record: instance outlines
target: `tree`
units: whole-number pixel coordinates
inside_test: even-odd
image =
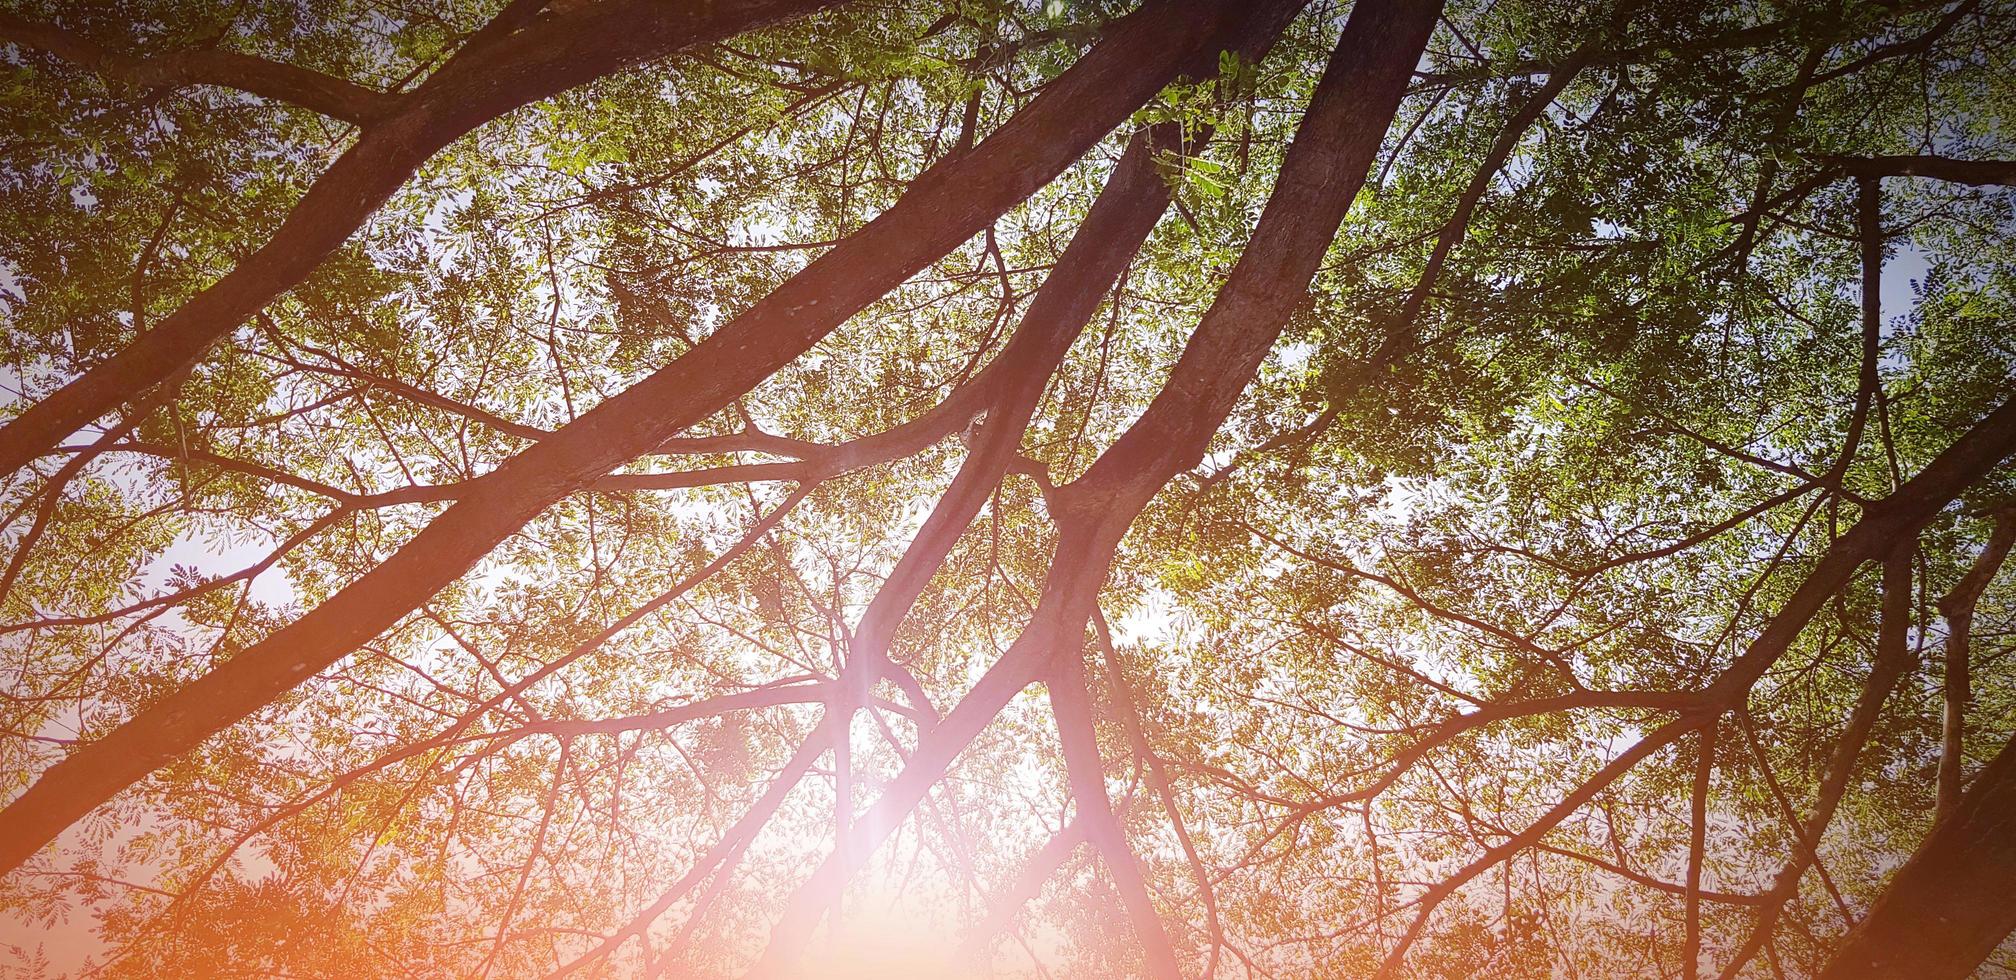
[[[898,4],[256,0],[230,8],[29,6],[0,15],[9,68],[0,279],[16,398],[0,431],[5,718],[0,901],[28,928],[74,912],[96,920],[100,970],[117,974],[781,975],[1060,967],[1081,975],[1842,975],[1923,926],[1923,891],[1990,913],[2009,881],[1988,829],[2008,819],[2011,466],[2016,450],[2011,114],[2016,8],[1988,1],[1771,5],[1396,0]],[[1989,914],[1922,970],[1964,976],[2016,925]]]

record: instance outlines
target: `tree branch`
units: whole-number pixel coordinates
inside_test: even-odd
[[[2016,160],[1965,160],[1933,155],[1887,155],[1862,157],[1844,156],[1822,157],[1821,161],[1841,174],[1861,178],[1875,178],[1895,176],[1913,176],[1978,186],[2016,186]]]
[[[111,79],[144,88],[216,85],[276,100],[365,127],[399,110],[403,98],[316,71],[221,48],[193,48],[150,56],[130,55],[99,44],[72,31],[0,11],[0,39],[42,51]]]
[[[1963,780],[1965,713],[1971,698],[1971,637],[1976,604],[2016,543],[2016,507],[1997,511],[1989,541],[1961,580],[1936,603],[1949,628],[1943,651],[1943,682],[1942,743],[1938,771],[1937,815],[1942,818],[1958,804]]]

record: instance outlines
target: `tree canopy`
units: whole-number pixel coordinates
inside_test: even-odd
[[[11,0],[0,35],[0,896],[7,976],[346,976],[1958,977],[2016,970],[2016,570],[2016,44],[2010,0],[883,0]]]

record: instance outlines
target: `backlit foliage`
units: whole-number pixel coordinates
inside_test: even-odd
[[[897,975],[1544,976],[1814,975],[2016,727],[2016,593],[1998,570],[2016,524],[2016,214],[2016,8],[2003,0],[1493,0],[1313,0],[1269,44],[1260,3],[802,2],[679,4],[727,24],[466,122],[326,248],[288,260],[260,247],[341,203],[303,197],[349,150],[431,111],[428,82],[538,33],[593,51],[569,26],[640,0],[11,1],[0,23],[0,372],[14,420],[245,275],[249,311],[105,392],[0,486],[0,784],[20,821],[101,762],[80,748],[209,710],[165,699],[198,680],[358,633],[166,758],[76,798],[83,816],[0,881],[18,975],[193,976]],[[1261,212],[1304,180],[1291,151],[1351,144],[1308,108],[1332,73],[1391,54],[1405,95],[1388,118],[1369,81],[1341,95],[1349,120],[1384,134],[1307,282]],[[1060,118],[1133,76],[1158,89],[1026,196],[933,175],[1037,172],[1069,137],[1022,129],[1077,70],[1097,80]],[[711,373],[599,416],[587,413],[747,323],[758,347],[829,311],[840,319],[712,403]],[[971,235],[910,273],[880,251],[821,268],[881,216],[904,248],[998,195]],[[1100,62],[1102,44],[1161,21],[1221,20],[1181,66]],[[1133,199],[1164,211],[1141,242],[1118,233],[1062,260],[1097,201],[1124,196],[1130,151],[1147,162]],[[613,445],[604,422],[697,416],[582,479],[532,452]],[[324,102],[205,72],[191,52],[230,53],[348,85]],[[1201,339],[1214,301],[1249,285],[1279,298],[1224,328],[1268,351],[1253,372]],[[545,495],[496,535],[414,539],[428,526]],[[1353,14],[1436,20],[1417,60],[1401,31],[1350,34]],[[1166,417],[1148,409],[1189,352],[1203,358]],[[1076,320],[1043,319],[1045,289],[1097,297]],[[875,277],[898,283],[858,309],[829,296]],[[788,311],[758,305],[788,283],[824,284]],[[397,569],[469,548],[436,582]],[[1060,331],[1055,354],[1003,355],[1040,330]],[[312,612],[375,587],[369,616]]]

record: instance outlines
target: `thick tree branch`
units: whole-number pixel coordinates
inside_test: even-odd
[[[1781,868],[1747,940],[1736,951],[1721,973],[1723,980],[1733,979],[1770,938],[1787,903],[1797,894],[1799,880],[1817,858],[1819,845],[1839,806],[1863,750],[1888,697],[1914,662],[1908,634],[1911,626],[1914,547],[1910,539],[1903,539],[1885,562],[1882,583],[1882,611],[1876,647],[1875,662],[1827,768],[1813,809],[1798,833],[1794,857]]]
[[[1698,738],[1696,767],[1690,801],[1690,835],[1686,875],[1684,921],[1685,934],[1682,958],[1684,980],[1697,980],[1700,972],[1701,934],[1700,902],[1702,898],[1701,883],[1705,860],[1706,831],[1708,820],[1708,800],[1715,763],[1717,725],[1711,724],[1703,728]]]
[[[1222,3],[1157,6],[1117,21],[1101,42],[973,151],[941,162],[918,177],[896,204],[669,366],[604,402],[487,475],[397,553],[306,615],[57,764],[0,814],[0,870],[9,870],[110,796],[307,679],[416,608],[555,501],[720,409],[784,366],[853,315],[1047,183],[1181,72],[1212,64],[1240,4]],[[523,32],[499,43],[491,52],[505,51]]]
[[[1102,611],[1095,607],[1093,615],[1094,636],[1103,659],[1114,709],[1119,716],[1133,750],[1146,764],[1149,779],[1182,850],[1205,909],[1207,930],[1212,946],[1204,971],[1206,977],[1215,977],[1221,949],[1230,948],[1221,917],[1214,884],[1204,865],[1177,803],[1174,788],[1162,759],[1147,738],[1138,706],[1126,677],[1108,624]]]
[[[1978,600],[2002,566],[2016,540],[2016,509],[2005,509],[1996,513],[1989,541],[1963,578],[1936,603],[1949,628],[1943,651],[1943,688],[1942,743],[1938,772],[1937,814],[1942,818],[1958,804],[1963,780],[1965,715],[1971,696],[1971,649],[1972,627]]]
[[[0,429],[0,473],[18,470],[70,433],[191,368],[218,342],[277,296],[302,281],[428,159],[457,138],[497,116],[620,69],[698,44],[709,43],[831,5],[839,0],[725,0],[704,4],[667,4],[652,0],[607,0],[555,16],[539,31],[518,31],[462,53],[401,100],[398,113],[378,119],[313,185],[266,244],[120,351],[32,405]]]
[[[1107,794],[1103,762],[1100,757],[1081,656],[1074,652],[1058,654],[1045,682],[1061,744],[1074,803],[1089,840],[1100,853],[1115,884],[1145,955],[1148,976],[1178,980],[1183,976],[1122,825],[1115,816]]]
[[[1916,980],[1957,980],[1971,975],[2016,927],[2016,903],[2008,899],[2016,884],[2016,739],[2012,739],[1980,774],[1953,810],[1935,824],[1933,831],[1898,872],[1864,918],[1848,934],[1818,976],[1819,980],[1872,980],[1907,977]]]
[[[872,600],[851,638],[849,656],[862,664],[855,674],[857,701],[877,676],[886,675],[901,684],[909,672],[895,669],[888,648],[898,626],[1009,467],[1049,379],[1106,294],[1110,292],[1167,207],[1170,191],[1156,164],[1162,153],[1182,147],[1177,126],[1163,125],[1136,134],[1050,276],[1044,282],[1005,351],[985,370],[991,385],[984,425],[954,480]],[[930,708],[922,690],[909,693],[918,708]]]
[[[98,73],[110,79],[144,88],[217,85],[280,101],[363,127],[394,113],[402,104],[401,97],[316,71],[221,48],[193,48],[150,56],[132,56],[99,44],[72,31],[0,11],[0,40],[45,52]]]
[[[1945,507],[2016,451],[2016,399],[1996,408],[1968,430],[1921,471],[1888,496],[1865,507],[1862,519],[1833,541],[1770,622],[1737,660],[1707,690],[1707,695],[1729,708],[1741,701],[1785,651],[1829,599],[1845,586],[1864,562],[1886,556],[1897,540],[1912,538]]]
[[[772,977],[793,969],[834,894],[900,824],[957,757],[1017,693],[1040,676],[1051,658],[1076,654],[1118,543],[1142,507],[1170,479],[1197,460],[1299,302],[1369,168],[1439,13],[1439,4],[1412,0],[1367,0],[1355,6],[1282,166],[1281,176],[1245,252],[1192,336],[1170,379],[1145,412],[1076,482],[1049,494],[1060,533],[1044,590],[1026,629],[936,728],[927,733],[902,771],[851,830],[847,844],[829,856],[790,900],[752,974]],[[1269,19],[1292,13],[1297,4],[1266,11]]]
[[[1903,176],[1920,177],[1977,186],[2016,186],[2016,160],[1967,160],[1931,155],[1890,155],[1859,157],[1837,156],[1822,158],[1822,162],[1839,174],[1860,178],[1874,178]]]

